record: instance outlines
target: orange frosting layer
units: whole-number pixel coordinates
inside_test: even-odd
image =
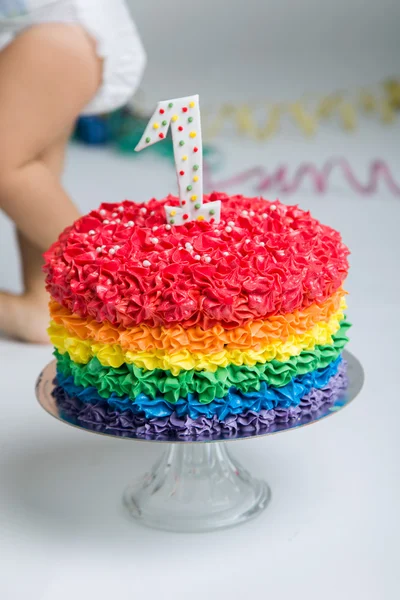
[[[51,317],[54,322],[64,326],[67,331],[83,340],[90,339],[106,344],[119,344],[124,350],[147,351],[162,349],[171,354],[184,348],[192,352],[214,353],[226,349],[249,349],[257,351],[276,340],[286,341],[290,336],[307,332],[317,323],[326,322],[341,308],[345,308],[344,296],[346,292],[340,288],[321,305],[314,304],[303,310],[298,310],[290,314],[272,316],[265,320],[255,320],[234,329],[226,330],[219,324],[207,330],[196,327],[185,329],[179,325],[168,328],[162,327],[152,327],[142,324],[127,329],[107,322],[98,322],[91,317],[84,318],[72,313],[52,299],[49,304]]]

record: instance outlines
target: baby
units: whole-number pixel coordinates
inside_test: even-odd
[[[0,330],[13,337],[32,342],[46,342],[47,300],[41,268],[43,253],[56,239],[62,230],[80,216],[60,183],[66,145],[78,115],[104,113],[124,105],[138,86],[145,66],[145,54],[140,40],[123,0],[0,0],[0,207],[15,223],[22,264],[24,288],[22,296],[0,292]]]

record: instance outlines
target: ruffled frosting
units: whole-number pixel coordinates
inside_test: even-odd
[[[317,345],[326,345],[332,343],[332,335],[340,329],[340,323],[344,316],[343,311],[337,311],[328,322],[318,323],[309,331],[299,335],[293,336],[284,342],[278,340],[258,350],[225,349],[217,353],[208,354],[203,352],[190,353],[186,348],[168,355],[165,350],[141,351],[126,351],[117,344],[103,344],[91,339],[82,340],[70,334],[62,325],[57,325],[53,321],[48,329],[48,333],[51,341],[57,350],[62,353],[68,352],[73,361],[79,363],[86,363],[95,356],[103,366],[119,367],[124,363],[132,364],[139,368],[150,370],[160,369],[169,371],[176,376],[183,370],[209,371],[214,372],[219,368],[231,365],[242,366],[252,366],[273,360],[284,362],[306,350],[311,350]]]
[[[193,420],[202,415],[211,419],[214,415],[221,421],[234,414],[240,414],[247,410],[251,410],[257,413],[264,410],[294,407],[300,403],[302,397],[309,393],[312,388],[320,389],[324,387],[332,376],[337,372],[341,360],[340,356],[323,369],[313,371],[293,378],[284,386],[278,388],[270,386],[261,381],[258,391],[243,392],[235,388],[230,388],[226,396],[222,398],[216,398],[208,404],[201,403],[192,393],[172,404],[163,397],[150,398],[142,393],[133,400],[128,397],[121,397],[111,394],[106,401],[113,408],[119,411],[130,410],[134,413],[146,418],[165,417],[169,416],[174,412],[179,416],[189,415]],[[102,400],[96,388],[76,386],[72,377],[66,377],[58,371],[57,376],[57,383],[67,392],[69,396],[78,398],[82,402],[94,404]]]
[[[343,360],[338,368],[337,373],[331,377],[325,386],[320,389],[314,388],[302,398],[298,406],[294,407],[257,411],[247,410],[238,415],[233,415],[220,422],[216,416],[209,418],[202,416],[193,419],[188,415],[180,416],[173,412],[169,417],[158,417],[149,419],[136,415],[131,410],[116,411],[103,400],[93,404],[82,403],[76,396],[70,396],[60,385],[54,389],[53,393],[60,411],[86,427],[99,431],[123,435],[133,433],[139,437],[162,439],[186,437],[190,436],[196,439],[219,436],[224,437],[231,437],[241,433],[260,433],[267,430],[276,424],[299,420],[316,414],[323,406],[332,404],[340,398],[347,387],[346,364]]]
[[[180,324],[184,329],[199,326],[205,331],[219,324],[225,329],[233,329],[247,323],[275,315],[291,313],[314,304],[321,304],[341,287],[348,270],[348,249],[342,242],[339,233],[313,219],[310,214],[294,206],[287,206],[276,201],[272,203],[260,198],[248,198],[214,193],[204,201],[222,199],[221,223],[217,224],[197,221],[168,229],[165,223],[164,204],[178,204],[178,198],[169,197],[161,201],[152,200],[146,205],[126,201],[120,204],[106,204],[78,220],[65,230],[45,255],[46,287],[55,301],[82,317],[90,316],[98,321],[134,327],[141,323],[154,327]]]
[[[267,320],[252,321],[234,329],[227,330],[218,325],[208,330],[203,330],[197,326],[186,330],[180,325],[175,325],[168,328],[162,327],[151,328],[143,324],[127,329],[121,325],[117,326],[107,322],[99,323],[89,316],[84,318],[72,313],[53,300],[49,305],[51,319],[58,325],[62,325],[71,337],[75,336],[83,340],[90,339],[103,344],[118,345],[124,350],[147,352],[162,350],[169,354],[186,349],[190,352],[217,353],[223,350],[242,349],[258,351],[277,340],[284,341],[312,330],[315,325],[329,321],[334,314],[346,310],[345,293],[341,288],[321,305],[314,304],[303,310],[285,315],[272,316]]]
[[[106,398],[113,394],[134,399],[142,394],[153,399],[161,395],[173,403],[192,394],[202,403],[208,403],[217,398],[225,398],[231,386],[243,392],[258,391],[262,381],[273,387],[285,386],[292,378],[317,369],[323,369],[336,359],[348,341],[347,332],[350,325],[345,321],[339,330],[333,337],[333,344],[315,347],[312,351],[306,351],[282,363],[273,361],[251,367],[244,366],[240,367],[232,365],[225,368],[218,368],[215,372],[201,371],[181,371],[178,376],[173,376],[171,372],[162,370],[147,371],[125,363],[118,368],[105,367],[95,358],[84,364],[72,362],[67,352],[63,355],[56,353],[58,369],[67,377],[72,376],[76,385],[96,388],[101,397]]]

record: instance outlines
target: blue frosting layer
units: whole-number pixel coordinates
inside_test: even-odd
[[[147,418],[168,417],[174,412],[180,417],[188,415],[193,419],[203,416],[211,419],[215,414],[219,420],[223,420],[232,415],[240,414],[247,410],[259,412],[263,409],[270,410],[276,408],[287,408],[299,405],[302,397],[309,393],[313,389],[320,389],[326,386],[330,378],[336,374],[342,359],[340,355],[336,360],[331,363],[324,369],[316,370],[294,378],[286,385],[278,388],[269,386],[263,381],[258,391],[244,393],[232,387],[224,398],[214,400],[208,404],[200,403],[192,393],[186,399],[180,398],[174,405],[161,397],[151,398],[143,394],[138,395],[134,401],[127,396],[123,397],[111,394],[107,401],[112,408],[119,411],[131,410],[133,413]],[[78,398],[81,402],[90,403],[104,402],[104,398],[100,397],[95,387],[85,387],[75,385],[72,376],[65,377],[62,373],[57,372],[57,384],[64,388],[69,396]]]

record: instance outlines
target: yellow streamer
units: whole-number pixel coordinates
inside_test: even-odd
[[[392,79],[386,81],[377,88],[373,89],[361,89],[352,94],[347,91],[332,93],[313,102],[303,98],[288,102],[270,103],[266,105],[260,104],[246,104],[234,105],[230,103],[224,104],[215,112],[205,109],[202,118],[205,139],[210,140],[223,132],[227,126],[233,127],[239,135],[243,135],[258,140],[266,140],[277,134],[284,119],[290,118],[304,135],[311,136],[316,134],[321,123],[329,119],[336,119],[345,130],[350,131],[356,129],[359,114],[365,114],[374,117],[376,114],[382,123],[389,124],[394,121],[397,112],[400,108],[400,80]]]

